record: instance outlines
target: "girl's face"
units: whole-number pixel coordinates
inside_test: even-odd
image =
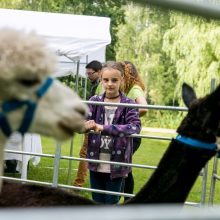
[[[107,68],[102,70],[101,81],[104,89],[106,93],[106,97],[110,97],[110,98],[118,95],[119,94],[120,86],[122,82],[123,78],[121,72],[119,70],[115,69],[107,69]]]

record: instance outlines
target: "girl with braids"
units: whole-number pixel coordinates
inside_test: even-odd
[[[92,130],[96,133],[88,133],[87,158],[97,160],[130,163],[132,162],[133,143],[131,134],[139,133],[141,129],[141,123],[139,117],[138,109],[134,108],[110,106],[94,105],[90,104],[89,107],[90,112],[88,118],[85,124],[86,131]],[[123,184],[125,178],[131,170],[131,167],[114,164],[96,163],[89,162],[88,167],[90,171],[90,182],[91,188],[95,189],[119,192],[121,193]],[[120,63],[115,63],[111,65],[104,66],[101,71],[101,83],[104,90],[103,94],[94,96],[90,98],[90,101],[102,102],[135,104],[135,102],[131,99],[127,98],[120,90],[121,84],[123,80],[124,72],[123,68]],[[116,195],[111,195],[93,192],[92,197],[95,202],[103,204],[115,204],[119,202],[120,197]]]
[[[121,63],[124,68],[124,69],[123,90],[127,97],[134,100],[137,104],[147,105],[147,103],[145,95],[145,86],[134,64],[129,61],[123,61],[125,62],[121,62]],[[124,182],[124,193],[126,193],[133,194],[134,186],[134,179],[131,171],[125,179]],[[133,155],[139,147],[141,143],[141,138],[133,138]],[[141,117],[145,115],[147,111],[147,109],[139,109],[139,116]],[[129,198],[130,197],[125,197],[125,203]]]

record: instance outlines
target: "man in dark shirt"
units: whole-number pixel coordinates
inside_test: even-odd
[[[98,61],[94,60],[87,64],[85,68],[86,68],[86,75],[90,81],[90,89],[88,90],[89,92],[87,96],[87,100],[91,97],[95,95],[95,94],[99,94],[101,92],[99,87],[100,77],[100,73],[102,68],[102,64]]]

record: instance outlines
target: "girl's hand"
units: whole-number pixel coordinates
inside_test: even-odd
[[[93,130],[94,130],[94,132],[98,133],[102,131],[103,131],[103,125],[98,124],[93,120],[88,120],[90,121],[86,121],[85,124],[85,129],[86,131]]]
[[[86,131],[93,130],[94,130],[94,129],[96,125],[95,121],[93,120],[89,120],[85,122],[85,129]]]
[[[96,126],[94,130],[95,130],[95,132],[99,133],[103,131],[103,125],[97,124],[96,125]]]

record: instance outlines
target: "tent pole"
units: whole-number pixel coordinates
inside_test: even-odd
[[[78,95],[79,86],[78,83],[80,82],[78,82],[79,80],[79,74],[80,60],[78,60],[77,63],[76,78],[75,77],[76,82],[75,91]],[[70,185],[71,183],[72,166],[72,160],[69,160],[68,165],[68,171],[67,180],[67,184]],[[69,156],[72,157],[73,151],[73,137],[72,137],[70,145],[70,151]]]
[[[85,101],[87,97],[86,93],[87,95],[87,87],[88,79],[89,78],[85,77],[85,84],[84,93],[84,97]],[[88,58],[89,58],[87,54],[86,56],[86,66],[88,63]]]

